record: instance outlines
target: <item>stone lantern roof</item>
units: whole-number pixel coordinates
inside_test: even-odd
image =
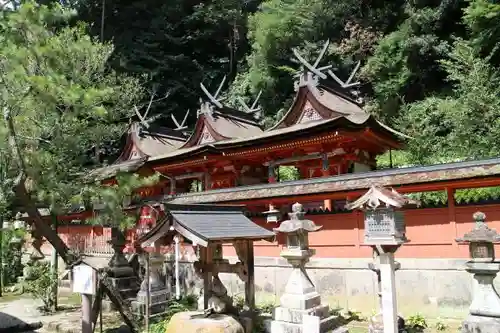
[[[477,212],[473,214],[473,218],[475,222],[475,227],[471,231],[467,233],[462,237],[455,240],[458,242],[464,243],[477,242],[490,242],[492,243],[500,241],[500,236],[495,229],[489,228],[485,222],[486,216],[483,212]]]
[[[303,206],[299,203],[295,203],[292,207],[292,211],[289,215],[290,219],[282,222],[278,228],[273,228],[273,231],[278,232],[287,233],[298,232],[296,231],[303,232],[301,231],[313,232],[317,231],[323,227],[321,226],[317,226],[312,220],[304,219],[305,213],[303,210]]]
[[[404,195],[402,195],[393,189],[390,190],[385,188],[374,185],[362,196],[355,201],[346,205],[346,208],[350,210],[356,209],[360,209],[364,210],[369,209],[376,209],[383,204],[387,207],[401,208],[410,205],[420,205],[419,201],[410,198]]]

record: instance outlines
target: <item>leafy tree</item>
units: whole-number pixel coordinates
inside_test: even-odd
[[[454,86],[451,94],[444,96],[433,96],[412,104],[408,105],[400,122],[407,132],[415,138],[409,142],[408,149],[414,160],[424,164],[438,161],[447,162],[458,160],[490,157],[498,155],[500,138],[500,79],[498,71],[488,63],[486,59],[480,57],[477,51],[466,41],[459,40],[455,42],[449,58],[440,62],[447,75],[447,80]]]
[[[108,188],[95,184],[82,189],[82,175],[103,162],[98,157],[105,146],[112,150],[112,143],[121,137],[133,112],[133,106],[143,95],[138,79],[118,74],[107,67],[107,62],[113,51],[112,44],[100,43],[85,33],[85,26],[81,24],[72,26],[66,24],[74,13],[58,4],[47,6],[26,1],[17,11],[3,12],[0,21],[0,64],[1,70],[0,103],[7,119],[1,125],[9,140],[8,152],[17,164],[11,169],[17,176],[14,186],[15,200],[34,218],[40,220],[36,205],[49,206],[54,215],[70,208],[73,199],[79,200],[86,193],[95,193],[100,190],[109,197],[112,190],[119,199],[124,190],[128,191],[139,186],[136,179],[122,188]],[[107,202],[105,212],[118,218],[123,217],[121,207],[114,205],[117,199]],[[51,236],[48,241],[63,248],[59,238]],[[109,218],[116,224],[124,221]],[[51,228],[41,223],[42,228]],[[46,235],[48,230],[40,230]]]
[[[439,63],[449,52],[451,37],[456,36],[463,36],[466,31],[461,19],[464,1],[439,1],[435,2],[417,1],[405,6],[405,13],[402,21],[396,29],[382,38],[378,44],[373,56],[368,59],[366,64],[362,71],[364,79],[369,82],[373,89],[372,101],[373,105],[369,105],[369,110],[377,113],[382,120],[392,125],[399,115],[399,109],[402,104],[414,102],[434,93],[449,89],[445,79],[446,75]]]
[[[476,50],[480,51],[483,56],[487,56],[495,65],[500,65],[500,45],[498,42],[500,39],[500,4],[494,1],[480,0],[469,0],[469,5],[465,10],[464,20],[471,32],[471,40],[473,45]]]

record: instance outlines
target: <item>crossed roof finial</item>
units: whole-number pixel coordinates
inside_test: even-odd
[[[324,45],[321,51],[313,64],[309,62],[303,57],[302,57],[296,49],[293,49],[293,52],[298,61],[302,64],[303,68],[303,72],[297,74],[296,76],[303,78],[304,74],[308,72],[317,78],[323,79],[327,79],[329,76],[335,80],[342,88],[349,88],[360,85],[360,81],[352,82],[356,74],[360,67],[361,62],[358,62],[346,81],[341,80],[331,69],[333,65],[322,66],[324,67],[318,67],[320,63],[325,55],[331,41],[327,40]]]
[[[144,114],[141,114],[138,107],[134,104],[134,110],[139,119],[140,123],[142,127],[147,129],[149,128],[151,123],[153,122],[161,116],[161,114],[158,114],[147,118],[153,103],[158,101],[161,100],[168,98],[170,94],[170,91],[166,93],[167,94],[163,97],[155,100],[156,92],[157,91],[153,91],[150,98],[149,102],[145,111]]]
[[[223,108],[223,106],[221,102],[224,98],[218,98],[226,79],[226,76],[224,76],[217,90],[214,94],[211,94],[203,84],[204,83],[200,83],[200,86],[202,90],[208,98],[212,104],[218,107],[219,108]]]
[[[257,115],[261,110],[261,108],[258,104],[258,102],[261,96],[262,92],[262,90],[260,90],[257,96],[251,106],[247,106],[249,105],[241,98],[238,98],[238,101],[242,107],[245,112],[251,114]]]
[[[303,65],[305,71],[305,68],[317,76],[322,79],[326,79],[327,75],[322,72],[332,67],[331,65],[324,66],[322,67],[318,67],[326,52],[329,46],[330,42],[331,41],[327,40],[324,45],[321,51],[313,64],[312,64],[299,54],[299,52],[294,47],[293,52],[298,61]],[[303,73],[299,73],[298,76],[304,75]]]
[[[187,129],[186,123],[190,110],[188,110],[185,115],[184,118],[180,124],[179,123],[173,114],[170,115],[172,120],[177,127],[176,126],[175,130],[182,130]]]

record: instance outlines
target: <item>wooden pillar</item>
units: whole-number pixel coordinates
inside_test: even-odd
[[[254,254],[253,241],[249,240],[245,242],[246,254],[246,261],[245,263],[248,276],[247,282],[245,284],[245,303],[248,308],[253,311],[255,308],[255,282],[254,259]]]
[[[212,272],[210,268],[210,264],[212,263],[212,251],[210,245],[205,248],[203,247],[200,248],[200,258],[202,263],[203,271],[203,298],[204,310],[208,309],[209,298],[211,297],[212,283]]]
[[[268,167],[268,182],[271,183],[276,183],[276,166],[271,162]]]
[[[446,190],[447,194],[448,210],[448,218],[450,225],[452,234],[452,238],[451,242],[454,249],[458,252],[459,244],[454,240],[458,237],[457,233],[456,220],[456,211],[454,195],[455,191],[453,188],[447,187]]]
[[[323,153],[322,158],[321,169],[322,167],[322,173],[323,177],[327,177],[330,176],[330,165],[328,157],[329,156],[325,153]],[[324,202],[324,207],[325,211],[327,208],[330,212],[332,208],[331,202],[331,199],[325,199]]]
[[[176,194],[176,182],[175,178],[172,177],[170,180],[170,189],[169,194],[172,195]]]

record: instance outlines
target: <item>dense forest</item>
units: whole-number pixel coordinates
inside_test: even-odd
[[[166,116],[172,113],[179,115],[196,108],[200,94],[199,83],[215,87],[224,75],[228,76],[226,91],[230,102],[243,95],[250,99],[262,90],[261,103],[266,115],[266,124],[270,124],[288,108],[293,97],[293,72],[300,67],[293,59],[292,48],[297,47],[305,54],[317,52],[328,38],[331,42],[325,62],[348,74],[359,60],[361,65],[358,78],[363,84],[362,90],[367,110],[378,115],[380,120],[413,137],[408,143],[407,154],[396,156],[396,162],[407,164],[424,164],[498,155],[500,140],[500,83],[498,67],[500,63],[500,4],[490,0],[415,0],[411,1],[353,0],[259,0],[167,1],[158,6],[154,1],[84,0],[75,5],[79,19],[89,23],[89,33],[114,44],[115,49],[109,63],[114,69],[128,74],[148,76],[147,87],[171,92],[171,97],[155,106],[154,112]]]
[[[328,39],[330,44],[323,62],[334,66],[335,72],[348,76],[359,61],[358,79],[361,83],[361,95],[367,111],[374,114],[383,122],[410,136],[405,151],[393,155],[395,166],[436,163],[497,156],[500,144],[500,4],[492,0],[392,0],[237,0],[174,0],[161,2],[149,0],[111,0],[25,1],[5,0],[0,3],[0,102],[5,120],[0,127],[0,214],[19,194],[9,190],[22,179],[32,200],[50,206],[54,212],[72,202],[105,201],[117,215],[123,198],[133,189],[145,185],[140,179],[122,179],[124,187],[103,189],[88,186],[83,189],[79,177],[90,169],[104,162],[102,156],[111,156],[118,150],[117,143],[137,109],[144,109],[160,123],[173,128],[171,113],[181,120],[189,109],[188,123],[193,126],[201,92],[199,83],[214,89],[226,75],[224,92],[227,102],[236,104],[238,98],[253,99],[262,90],[263,125],[270,126],[288,109],[294,95],[293,80],[299,65],[294,59],[292,49],[297,48],[301,54],[315,56]],[[388,162],[383,157],[379,162],[382,167]]]

